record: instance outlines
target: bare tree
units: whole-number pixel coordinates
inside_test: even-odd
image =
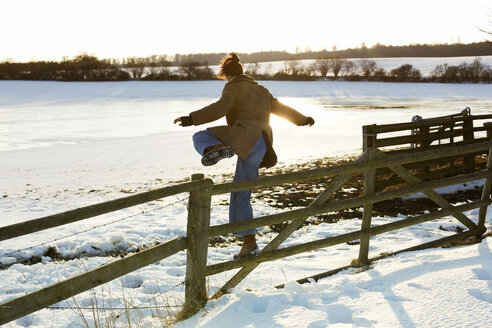
[[[130,57],[132,58],[127,58],[127,64],[128,68],[131,73],[133,78],[136,79],[140,79],[142,76],[144,72],[145,68],[145,60],[142,58],[134,57]]]
[[[319,71],[322,77],[326,77],[328,72],[332,71],[335,78],[337,78],[341,72],[345,71],[346,67],[350,66],[349,61],[343,58],[333,58],[326,56],[325,57],[321,57],[316,60],[314,64],[317,71]]]
[[[209,67],[207,62],[203,63],[196,61],[191,61],[189,62],[184,62],[179,66],[178,71],[182,78],[186,80],[207,80],[214,79],[214,73]]]
[[[433,78],[434,78],[438,81],[442,82],[444,81],[446,77],[446,73],[448,69],[448,65],[446,62],[445,64],[441,64],[436,66],[434,70],[433,70],[431,74]]]
[[[310,64],[305,66],[303,72],[304,70],[304,74],[308,76],[312,76],[316,75],[317,68],[316,63],[312,63]]]
[[[475,58],[471,64],[464,62],[459,65],[454,66],[450,66],[447,64],[437,66],[432,73],[434,79],[440,82],[474,82],[476,83],[482,81],[487,82],[491,80],[491,75],[492,71],[488,65],[483,64],[480,58]]]
[[[342,69],[342,73],[343,72],[346,74],[348,74],[354,71],[355,67],[354,61],[346,60]]]
[[[257,62],[253,63],[248,64],[246,69],[245,73],[253,77],[258,76],[261,65]]]
[[[491,43],[492,43],[492,9],[489,8],[488,12],[490,19],[488,25],[490,26],[487,28],[478,28],[479,30],[480,31],[486,35],[486,42]]]
[[[482,32],[488,35],[488,37],[486,37],[486,42],[491,43],[492,43],[492,31],[488,31],[483,29],[478,29]]]
[[[348,62],[348,60],[339,58],[335,58],[331,60],[331,69],[335,78],[337,78],[340,73],[346,66]]]
[[[366,59],[360,59],[358,62],[359,65],[363,72],[365,78],[370,78],[373,74],[375,71],[377,67],[377,65],[375,61]]]
[[[297,60],[292,59],[285,62],[284,63],[284,71],[288,74],[295,76],[300,75],[303,71],[303,67],[301,63]]]
[[[329,71],[331,66],[330,62],[330,58],[326,56],[325,56],[317,58],[314,64],[317,71],[318,70],[323,78],[327,76],[327,74]]]
[[[474,59],[474,60],[469,66],[470,74],[473,82],[477,82],[481,80],[480,79],[483,73],[488,67],[482,63],[482,61],[480,57],[478,57]]]
[[[162,71],[162,67],[159,62],[158,56],[156,55],[152,55],[147,58],[147,67],[149,74],[154,76],[160,74]]]

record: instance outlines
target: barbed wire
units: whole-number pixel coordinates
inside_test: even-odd
[[[102,224],[97,225],[90,228],[79,231],[65,236],[56,238],[51,240],[27,247],[13,251],[0,255],[0,257],[7,257],[13,254],[32,249],[37,247],[44,246],[48,244],[52,243],[68,238],[88,232],[96,229],[114,224],[137,216],[156,211],[175,205],[188,199],[190,197],[188,196],[180,199],[177,196],[178,200],[168,204],[161,206],[157,208],[153,208],[149,210],[142,210],[141,212],[132,214],[122,218],[109,222]]]
[[[46,308],[46,309],[57,310],[65,310],[69,309],[74,310],[72,309],[83,310],[104,310],[102,311],[111,310],[136,310],[137,308],[143,310],[147,309],[166,308],[178,308],[183,306],[181,305],[164,305],[160,306],[154,305],[156,306],[148,306],[144,307],[136,306],[131,306],[127,308],[123,307],[98,307],[100,306],[94,307],[74,307],[66,306],[68,307],[57,306],[53,307],[51,306]]]
[[[162,296],[166,293],[167,293],[176,288],[185,284],[185,281],[183,281],[179,283],[170,288],[163,292],[161,292],[157,295],[153,297],[152,297],[147,300],[143,302],[138,306],[136,308],[142,309],[146,307],[140,307],[140,305],[148,303],[151,301],[155,300],[158,297]],[[183,305],[178,305],[174,306],[158,306],[159,308],[174,307],[180,307]]]
[[[106,311],[117,310],[123,310],[128,311],[149,309],[164,308],[179,308],[183,305],[163,305],[141,306],[150,302],[178,287],[185,284],[185,280],[175,285],[162,292],[159,292],[159,294],[150,298],[136,306],[120,307],[101,307],[97,306],[91,307],[69,306],[49,306],[45,309],[58,310],[102,310]]]

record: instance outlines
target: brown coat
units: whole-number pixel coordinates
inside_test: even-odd
[[[265,157],[269,156],[268,152],[273,152],[272,146],[268,147],[273,144],[273,136],[271,127],[269,123],[271,113],[275,114],[282,117],[299,126],[305,124],[307,117],[303,115],[294,109],[280,102],[270,94],[266,88],[258,84],[255,80],[248,76],[243,74],[235,77],[228,83],[224,87],[221,98],[216,102],[190,114],[194,125],[199,125],[211,122],[219,119],[225,116],[227,121],[227,126],[217,126],[209,128],[223,144],[231,146],[236,154],[240,157],[244,159],[248,156],[262,132],[264,132],[268,138],[267,143],[267,153]]]

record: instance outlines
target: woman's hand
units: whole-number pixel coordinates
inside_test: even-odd
[[[314,125],[315,122],[313,118],[311,117],[307,117],[305,122],[304,125],[308,125],[310,126]]]
[[[174,124],[179,123],[179,126],[185,127],[193,125],[192,117],[190,116],[184,116],[177,118],[174,120]]]

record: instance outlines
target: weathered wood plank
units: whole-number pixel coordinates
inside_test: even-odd
[[[453,156],[449,157],[444,157],[432,160],[417,162],[409,163],[404,165],[405,168],[410,170],[420,168],[425,165],[434,166],[440,166],[448,164],[452,162],[456,162],[457,159],[462,160],[463,156]],[[469,156],[479,156],[486,155],[489,151],[480,151],[478,152],[470,153]],[[377,174],[384,174],[390,172],[390,170],[386,168],[377,169]],[[454,167],[458,168],[465,165],[458,163],[454,163]],[[485,162],[481,163],[475,163],[477,167],[483,165],[481,166],[485,166]],[[399,151],[391,151],[389,156],[392,156]],[[448,168],[443,168],[444,170]]]
[[[420,153],[425,150],[419,148],[401,147],[395,147],[391,148],[389,147],[384,149],[379,149],[382,151],[392,156],[400,155],[404,155],[414,153]],[[454,143],[444,143],[436,145],[429,145],[426,151],[435,150],[440,150],[449,148],[453,148],[468,145],[462,141],[456,141],[455,139]],[[476,143],[486,142],[490,140],[484,137],[477,137],[475,140]],[[480,153],[486,152],[483,150],[475,152],[475,154]],[[445,157],[439,157],[434,160],[438,160]]]
[[[210,236],[212,237],[241,231],[284,222],[300,218],[306,218],[310,216],[322,213],[331,212],[362,206],[367,203],[374,202],[374,203],[423,191],[476,180],[488,177],[492,177],[492,172],[476,172],[422,183],[418,183],[405,186],[398,189],[380,192],[370,196],[363,196],[315,206],[265,216],[246,221],[218,225],[210,227]]]
[[[422,180],[413,175],[400,165],[393,166],[389,166],[389,168],[409,183],[421,183]],[[446,208],[452,206],[446,199],[433,190],[422,190],[423,193],[437,204],[443,208]],[[480,230],[475,223],[474,223],[467,217],[461,213],[457,213],[455,216],[458,220],[471,230],[475,231],[477,234],[480,233]]]
[[[393,165],[404,164],[420,161],[431,160],[443,157],[456,156],[481,151],[488,150],[492,145],[492,140],[473,144],[426,151],[415,153],[388,156],[383,160],[368,160],[364,166],[356,165],[353,163],[297,172],[265,177],[253,180],[220,184],[214,184],[212,194],[214,195],[245,190],[255,189],[312,179],[335,176],[336,175],[345,174]]]
[[[386,133],[397,132],[407,130],[425,128],[429,128],[437,126],[440,126],[444,124],[454,124],[458,122],[461,122],[465,119],[462,117],[457,117],[453,118],[446,118],[435,120],[423,119],[417,122],[409,122],[397,123],[377,125],[376,124],[375,133],[379,134]]]
[[[170,186],[117,199],[84,207],[77,209],[36,219],[26,221],[8,226],[0,227],[0,241],[36,232],[82,220],[104,214],[152,201],[166,197],[190,191],[212,185],[211,180],[202,180],[204,181],[191,182]]]
[[[461,130],[457,130],[445,132],[439,132],[413,135],[383,138],[377,139],[375,143],[376,147],[384,147],[400,145],[404,144],[419,143],[424,142],[429,144],[435,141],[443,139],[447,139],[459,136],[469,135],[469,131],[473,132],[473,130],[459,129]]]
[[[341,188],[354,174],[352,173],[347,173],[341,175],[333,181],[326,188],[322,193],[316,197],[316,199],[312,201],[309,205],[309,207],[313,207],[321,204],[326,202],[332,195],[335,192]],[[353,163],[358,166],[364,166],[364,165],[368,158],[368,153],[366,152]]]
[[[424,119],[418,122],[409,122],[388,124],[380,125],[376,125],[375,132],[379,134],[382,133],[394,132],[403,130],[407,130],[424,127],[428,127],[445,124],[450,122],[453,123],[460,122],[464,121],[465,117],[458,117],[448,118],[444,117],[436,120],[428,119]],[[474,115],[466,116],[471,118],[474,120],[479,120],[492,119],[492,114],[483,114],[481,115]]]
[[[386,167],[389,165],[402,165],[404,164],[422,161],[432,160],[444,157],[460,156],[471,153],[488,150],[492,146],[492,141],[486,141],[470,144],[465,144],[458,146],[452,146],[441,149],[432,149],[425,151],[415,153],[403,154],[387,154],[384,159],[370,160],[366,164],[364,169],[369,169],[373,168]]]
[[[214,185],[212,195],[255,189],[268,187],[290,183],[293,183],[305,180],[325,178],[347,173],[348,174],[363,170],[363,168],[353,163],[345,164],[295,172],[263,177],[253,180],[227,183]]]
[[[456,165],[452,167],[445,168],[432,170],[427,174],[412,172],[420,178],[425,181],[432,180],[436,178],[442,178],[465,173],[466,172],[472,172],[478,169],[482,169],[486,167],[487,162],[483,162],[479,163],[463,165]],[[387,179],[383,179],[378,176],[377,186],[377,190],[379,191],[389,186],[395,186],[404,183],[405,181],[396,175],[394,174]],[[392,171],[388,169],[382,172],[376,171],[377,175],[392,173]],[[410,167],[404,166],[407,170],[412,170]]]
[[[220,263],[207,266],[207,275],[211,275],[250,265],[258,264],[263,262],[270,261],[291,256],[305,252],[327,247],[359,239],[365,235],[372,236],[400,229],[425,222],[452,215],[458,212],[462,212],[472,210],[491,202],[481,200],[470,203],[440,210],[430,213],[393,222],[378,226],[372,227],[364,231],[360,230],[336,236],[310,242],[304,244],[296,245],[274,250],[264,251],[259,255],[255,257]]]

